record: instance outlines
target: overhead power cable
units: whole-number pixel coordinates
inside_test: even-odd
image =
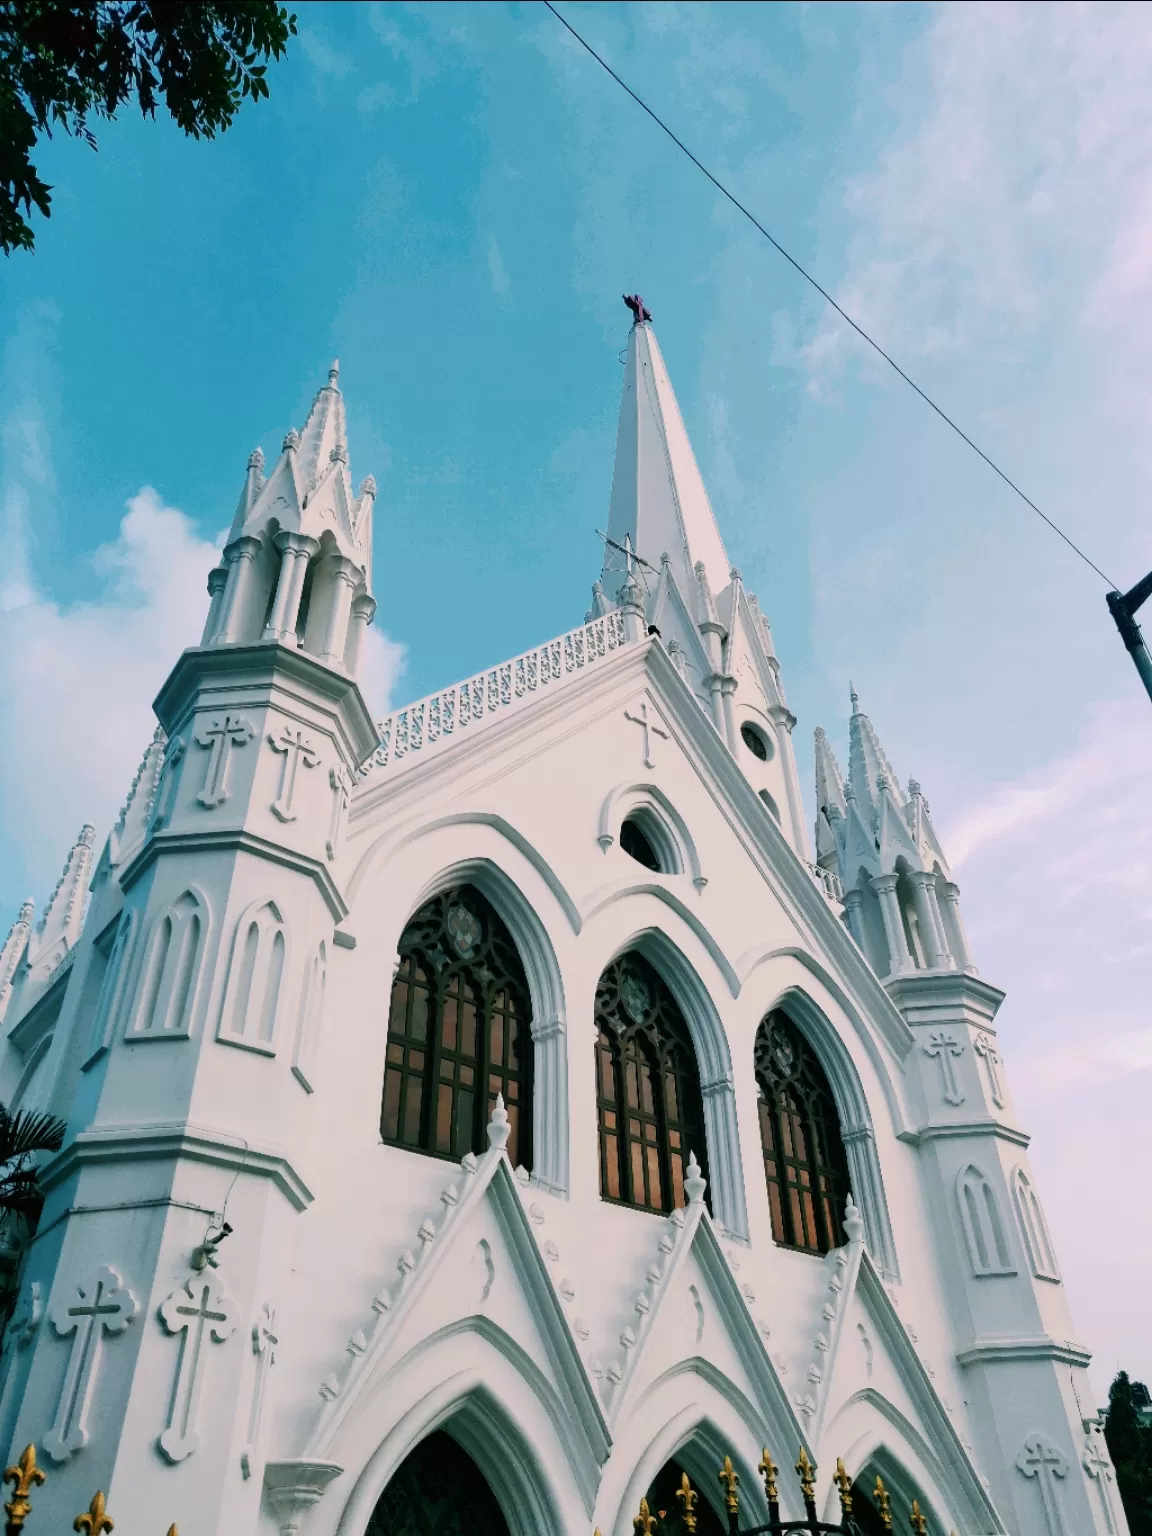
[[[775,249],[823,298],[840,316],[1024,503],[1087,565],[1113,590],[1117,586],[1089,557],[910,376],[878,342],[841,306],[831,294],[769,231],[756,217],[693,152],[661,118],[571,24],[550,0],[541,1],[571,35],[672,141],[714,186],[764,237]]]

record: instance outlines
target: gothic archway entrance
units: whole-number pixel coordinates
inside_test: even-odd
[[[479,1468],[450,1435],[437,1431],[416,1446],[397,1470],[378,1501],[364,1536],[510,1536],[509,1529],[496,1499]]]
[[[650,1513],[654,1519],[657,1536],[683,1536],[688,1529],[684,1522],[682,1505],[675,1495],[681,1487],[684,1468],[673,1458],[667,1462],[654,1479],[646,1495]],[[696,1517],[695,1536],[725,1536],[725,1528],[701,1491],[693,1511]]]

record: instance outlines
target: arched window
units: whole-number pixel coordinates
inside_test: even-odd
[[[602,1197],[615,1202],[664,1213],[685,1204],[683,1181],[689,1153],[694,1152],[705,1174],[707,1162],[702,1102],[696,1058],[684,1017],[664,982],[641,955],[631,951],[613,962],[602,975],[596,994],[597,1052],[597,1087]]]
[[[775,1242],[819,1255],[845,1243],[842,1218],[851,1185],[836,1106],[825,1074],[812,1048],[784,1013],[775,1010],[762,1021],[755,1040],[754,1063],[759,1095],[760,1134]]]
[[[524,970],[511,935],[489,902],[475,888],[464,886],[446,890],[425,905],[409,922],[399,942],[400,963],[391,993],[381,1127],[383,1141],[453,1159],[487,1150],[486,1126],[498,1093],[503,1095],[511,1127],[507,1151],[513,1162],[531,1166],[531,1006]]]
[[[431,1434],[414,1449],[395,1472],[376,1505],[364,1536],[509,1536],[508,1527],[497,1500],[476,1463],[444,1431]]]
[[[661,872],[661,860],[637,817],[629,817],[622,822],[620,832],[620,846],[622,850],[639,863],[652,871]]]

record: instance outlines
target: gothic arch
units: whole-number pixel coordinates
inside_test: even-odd
[[[1030,1266],[1035,1277],[1058,1282],[1060,1278],[1054,1250],[1044,1214],[1034,1185],[1022,1166],[1018,1164],[1013,1171],[1011,1182],[1016,1213]]]
[[[361,887],[375,866],[386,857],[393,858],[403,849],[444,828],[471,826],[490,828],[527,860],[544,881],[558,902],[575,934],[581,932],[582,920],[576,904],[551,866],[524,835],[503,817],[495,813],[477,812],[461,812],[443,816],[425,823],[398,838],[390,833],[383,834],[364,851],[348,882],[348,902],[350,907],[354,905]]]
[[[654,967],[671,992],[687,1023],[697,1061],[703,1103],[713,1215],[728,1232],[745,1239],[748,1235],[748,1220],[736,1112],[732,1059],[725,1028],[707,986],[677,944],[659,928],[643,928],[617,943],[595,972],[600,976],[611,962],[630,949],[638,950]]]
[[[25,1100],[31,1096],[31,1092],[53,1042],[54,1034],[49,1032],[34,1046],[27,1061],[23,1066],[19,1079],[8,1101],[8,1109],[14,1115],[18,1109],[25,1107]],[[33,1101],[32,1108],[39,1108]]]
[[[939,1446],[875,1388],[867,1387],[850,1396],[821,1434],[823,1443],[836,1447],[854,1481],[865,1477],[872,1487],[878,1474],[893,1495],[898,1528],[904,1528],[912,1498],[917,1498],[932,1530],[966,1529],[999,1530],[1003,1528],[972,1464],[958,1442],[952,1447]],[[830,1487],[824,1517],[831,1519],[837,1503],[835,1489]]]
[[[760,1021],[777,1009],[787,1015],[816,1054],[827,1078],[839,1117],[841,1138],[847,1155],[852,1193],[864,1219],[866,1246],[885,1278],[899,1279],[899,1267],[871,1112],[857,1069],[840,1035],[823,1010],[803,987],[794,983],[776,995],[758,1012]]]
[[[444,868],[423,882],[411,902],[407,919],[440,892],[456,885],[471,884],[488,900],[506,926],[524,967],[532,1010],[531,1033],[534,1044],[532,1144],[534,1182],[554,1193],[567,1194],[569,1177],[569,1126],[567,1024],[562,977],[552,942],[540,918],[515,881],[491,859],[477,856]]]
[[[200,889],[190,886],[174,899],[154,920],[136,979],[134,1003],[124,1032],[127,1041],[185,1038],[191,1033],[201,992],[201,957],[205,952],[209,935],[210,915],[206,899]]]
[[[135,908],[127,908],[122,912],[107,960],[89,1030],[89,1041],[82,1066],[87,1067],[112,1044],[128,996],[128,979],[133,961],[139,927],[139,916]]]
[[[286,976],[289,952],[289,932],[281,909],[272,898],[259,898],[248,905],[237,921],[217,1031],[217,1040],[269,1055],[275,1055],[279,1017],[287,988]]]
[[[483,1319],[471,1319],[423,1341],[397,1364],[390,1364],[384,1377],[367,1384],[369,1391],[314,1453],[340,1462],[351,1471],[359,1467],[336,1527],[337,1536],[361,1536],[384,1488],[412,1449],[432,1432],[444,1429],[483,1468],[513,1536],[539,1536],[541,1530],[583,1536],[586,1518],[591,1514],[597,1469],[593,1462],[584,1467],[572,1442],[558,1427],[565,1421],[563,1406],[535,1366],[511,1339]],[[563,1527],[556,1519],[561,1510],[580,1513]],[[381,1441],[377,1427],[382,1420],[392,1423]]]
[[[608,1465],[597,1504],[596,1520],[607,1536],[630,1536],[640,1500],[666,1462],[673,1458],[681,1463],[702,1500],[707,1500],[718,1515],[724,1516],[716,1472],[728,1454],[738,1475],[743,1523],[761,1524],[768,1516],[756,1468],[763,1446],[773,1438],[770,1426],[736,1387],[713,1368],[703,1372],[704,1361],[687,1361],[660,1377],[634,1406],[627,1423],[617,1425],[612,1458]],[[789,1437],[789,1445],[803,1440],[797,1428]]]
[[[638,811],[645,811],[665,834],[656,845],[664,874],[689,873],[695,886],[701,890],[708,882],[702,871],[695,842],[683,817],[663,790],[654,784],[646,782],[621,783],[611,790],[602,805],[599,819],[597,841],[606,853],[618,839],[621,822]]]
[[[322,939],[309,958],[305,971],[298,1014],[296,1036],[293,1053],[292,1072],[306,1092],[311,1093],[314,1089],[320,1037],[323,1027],[327,985],[327,943]]]
[[[584,911],[583,918],[586,923],[604,911],[637,896],[650,895],[671,909],[685,924],[704,947],[722,975],[733,998],[739,996],[741,984],[735,968],[705,924],[678,896],[661,885],[650,883],[638,883],[615,888],[603,895]]]

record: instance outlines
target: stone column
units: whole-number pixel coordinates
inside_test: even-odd
[[[924,871],[911,871],[909,875],[922,939],[928,963],[932,968],[953,968],[954,964],[948,945],[938,905],[934,875]]]
[[[972,961],[959,904],[959,888],[954,882],[943,882],[940,890],[950,909],[956,952],[954,957],[956,965],[961,969],[975,974],[975,968]]]
[[[904,931],[897,892],[898,875],[893,873],[872,878],[871,886],[878,896],[889,950],[890,966],[890,975],[902,974],[913,968],[912,958],[909,952]]]
[[[207,587],[210,597],[210,605],[201,641],[201,646],[207,646],[213,643],[215,637],[229,572],[227,566],[222,565],[215,568],[209,573]]]
[[[358,670],[365,635],[376,608],[375,600],[366,593],[361,593],[353,599],[351,606],[349,632],[345,650],[344,665],[349,675],[355,677]]]
[[[738,749],[739,736],[734,706],[734,695],[738,685],[735,677],[728,675],[720,678],[721,704],[724,733],[731,752],[736,756]]]
[[[865,933],[863,911],[864,894],[859,888],[853,888],[844,892],[844,902],[849,930],[861,951],[867,955],[864,933]]]
[[[326,562],[330,583],[329,601],[319,658],[330,665],[343,666],[354,592],[361,573],[351,560],[342,556],[333,556]]]
[[[281,555],[281,565],[272,609],[263,635],[263,639],[287,642],[295,638],[298,613],[308,562],[318,552],[319,546],[316,540],[306,535],[283,531],[276,535],[274,542]]]
[[[243,536],[227,546],[224,552],[227,576],[213,643],[217,645],[233,643],[241,639],[246,628],[255,628],[247,624],[247,613],[254,576],[254,563],[261,549],[260,540],[253,536]]]

